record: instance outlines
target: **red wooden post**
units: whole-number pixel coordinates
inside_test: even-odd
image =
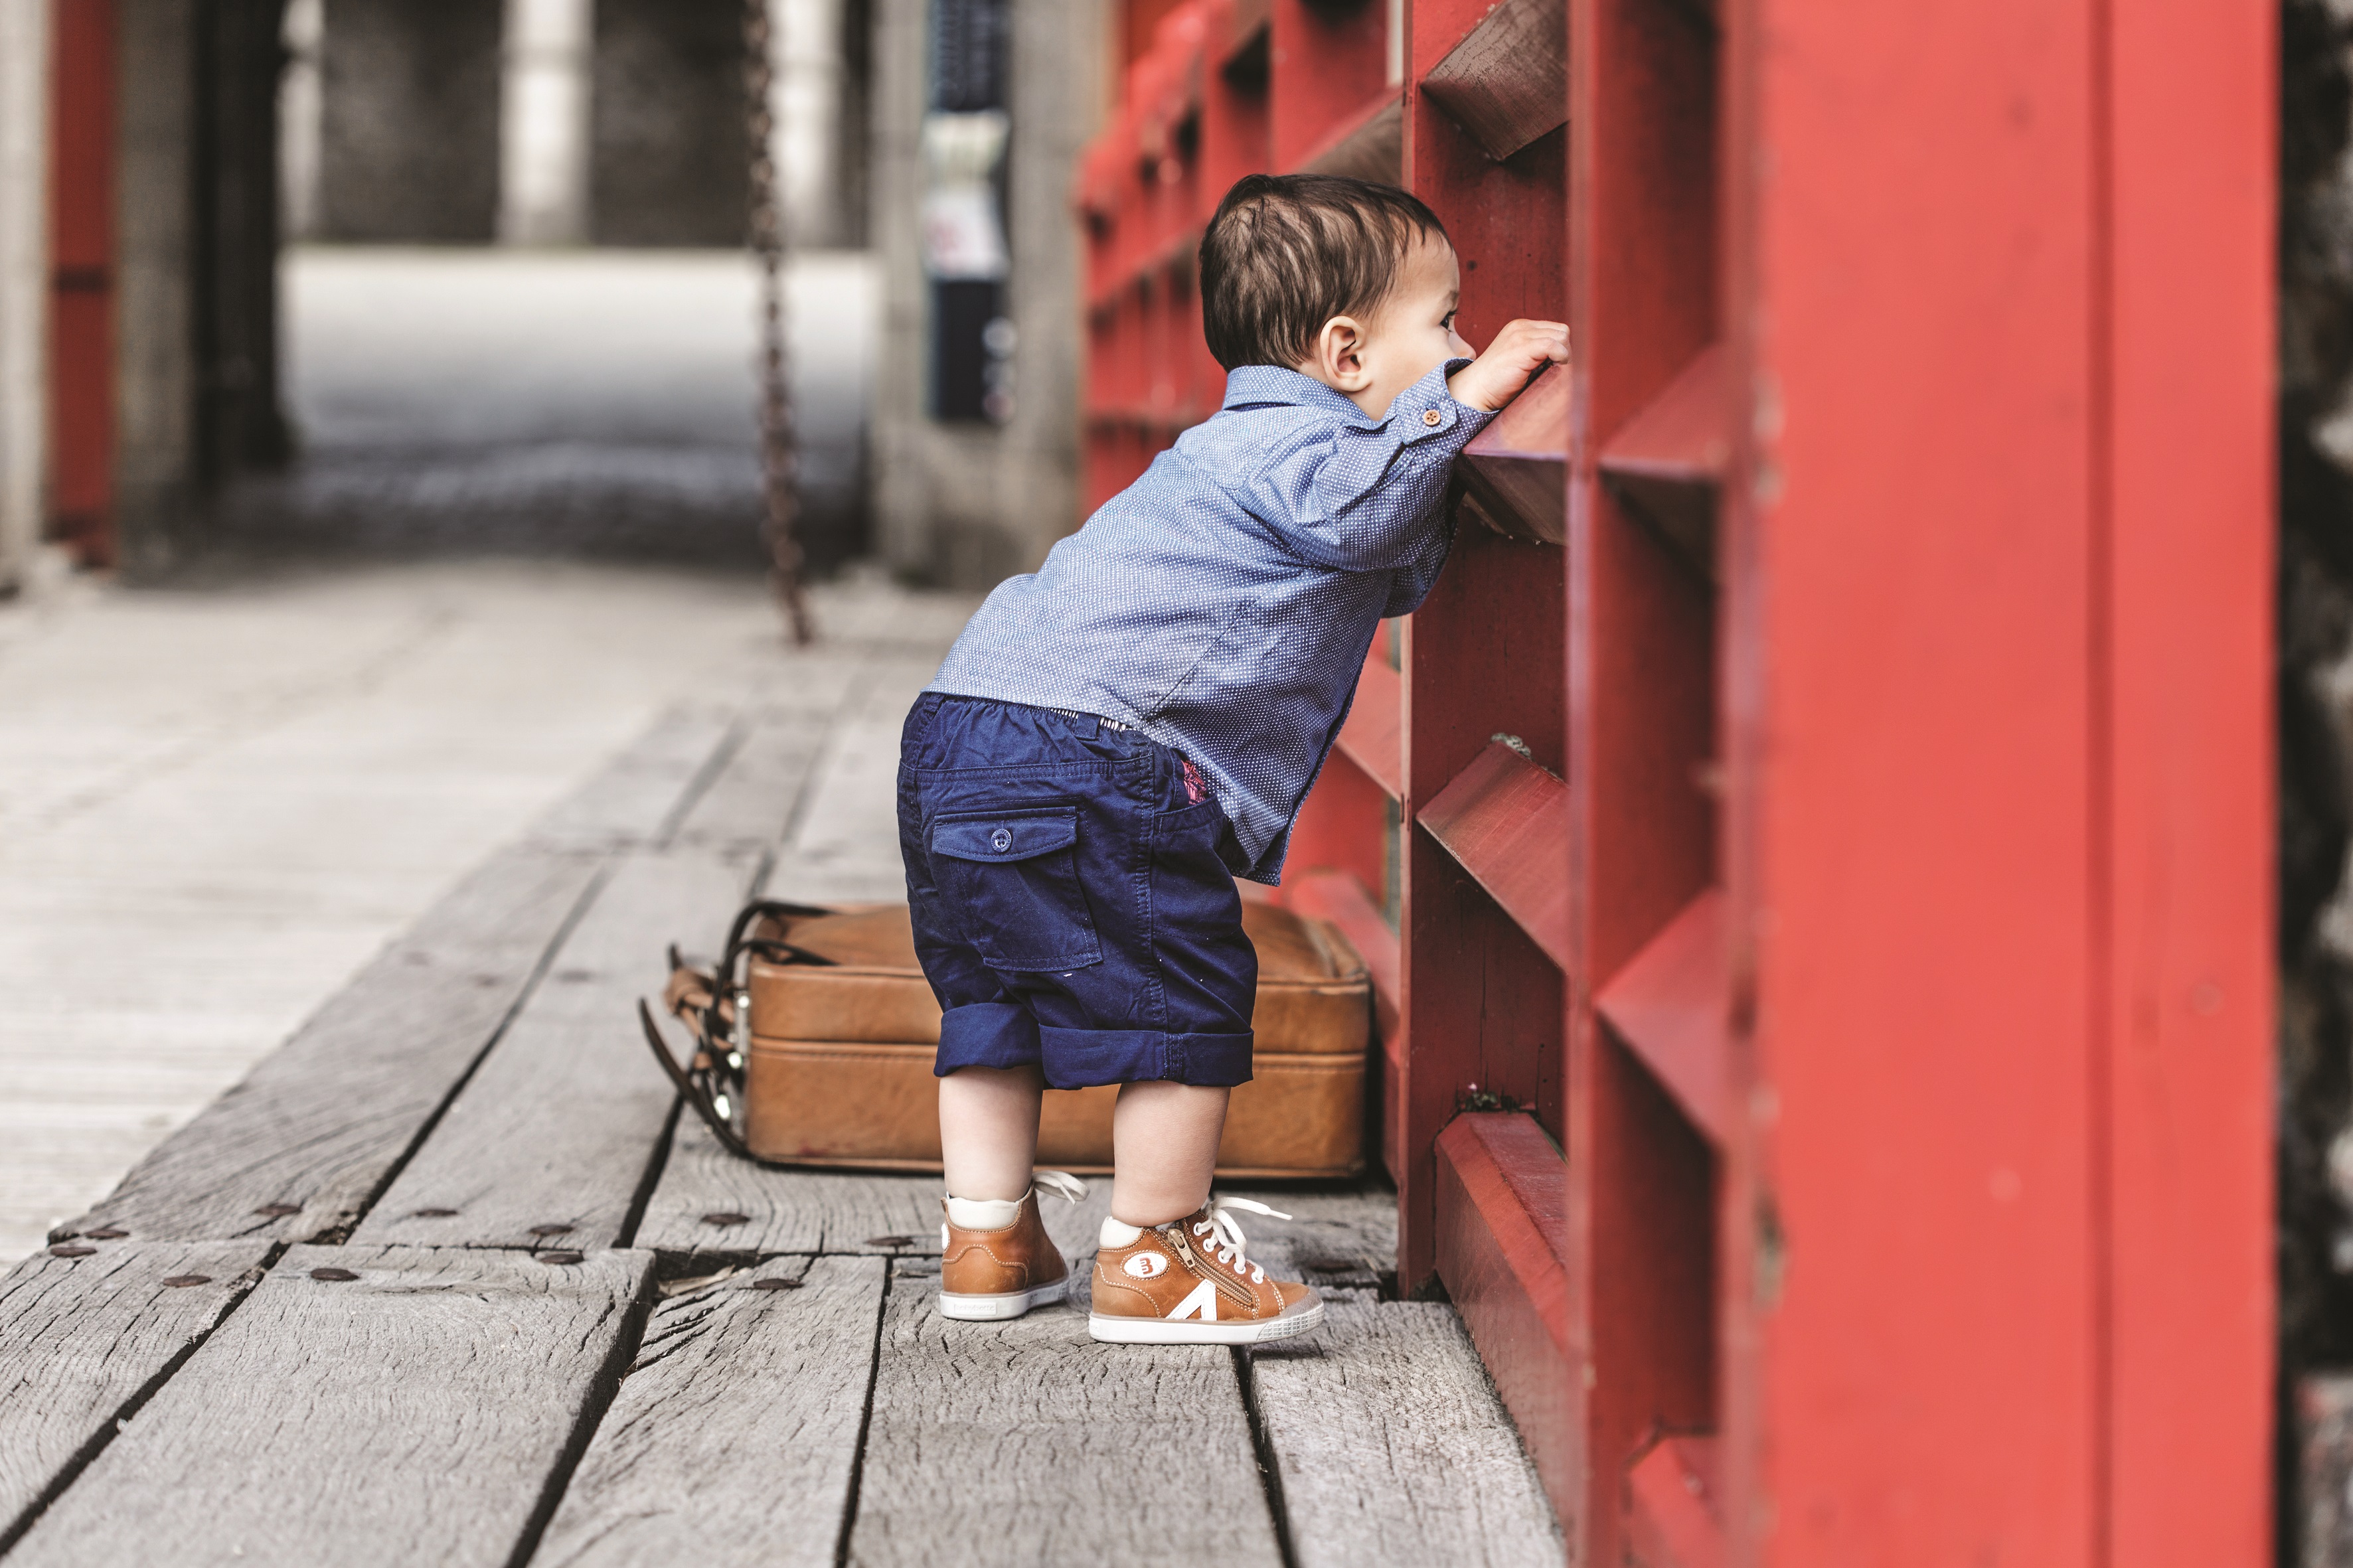
[[[112,0],[55,0],[50,193],[52,266],[49,342],[51,531],[83,566],[111,566],[116,552],[111,511],[115,378],[113,319],[116,122],[115,11]]]

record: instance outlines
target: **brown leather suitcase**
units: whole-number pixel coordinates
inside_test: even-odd
[[[908,908],[902,903],[826,910],[787,905],[754,906],[738,924],[723,970],[735,986],[711,1009],[708,975],[680,968],[670,991],[672,1010],[702,1028],[703,1041],[693,1068],[683,1072],[655,1038],[665,1066],[730,1144],[757,1160],[786,1164],[913,1171],[940,1169],[934,1055],[941,1014],[916,961]],[[1362,1170],[1366,1060],[1370,1034],[1369,979],[1363,962],[1335,928],[1268,903],[1246,902],[1244,924],[1261,956],[1252,1081],[1235,1089],[1218,1161],[1220,1176],[1346,1177]],[[1041,1165],[1086,1173],[1110,1169],[1113,1086],[1046,1093],[1038,1160]],[[713,1086],[698,1099],[692,1082],[699,1074]]]

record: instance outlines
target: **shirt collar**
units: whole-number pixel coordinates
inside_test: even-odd
[[[1339,392],[1296,371],[1278,366],[1250,363],[1229,371],[1222,410],[1272,405],[1296,405],[1316,409],[1369,428],[1382,423]]]

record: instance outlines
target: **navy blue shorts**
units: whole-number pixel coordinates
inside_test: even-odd
[[[1218,850],[1228,819],[1183,757],[1136,731],[1031,706],[925,693],[905,721],[899,781],[899,818],[917,953],[944,1011],[935,1074],[965,1068],[1039,1066],[1048,1086],[1065,1089],[1155,1079],[1222,1087],[1250,1080],[1258,957],[1242,930],[1240,893]]]

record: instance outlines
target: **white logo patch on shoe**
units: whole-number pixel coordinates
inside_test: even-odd
[[[1217,1321],[1217,1291],[1212,1281],[1203,1280],[1168,1315],[1168,1321],[1181,1321],[1197,1313],[1203,1322]]]
[[[1128,1257],[1124,1265],[1124,1270],[1131,1276],[1142,1279],[1153,1278],[1166,1271],[1168,1266],[1166,1258],[1156,1253],[1140,1252]]]

